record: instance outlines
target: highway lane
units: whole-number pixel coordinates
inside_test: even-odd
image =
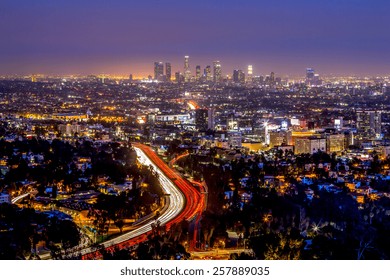
[[[195,219],[195,224],[193,237],[193,241],[191,245],[191,249],[193,249],[196,244],[198,235],[198,233],[200,230],[200,223],[202,216],[203,211],[206,209],[206,204],[207,206],[206,199],[207,191],[206,186],[199,182],[195,181],[192,180],[191,182],[199,187],[201,198],[200,203],[198,204],[196,220]]]
[[[181,175],[168,167],[168,165],[155,154],[150,147],[140,144],[136,145],[142,145],[144,149],[143,149],[146,153],[157,166],[167,175],[184,194],[187,203],[185,208],[180,214],[180,215],[173,220],[168,223],[168,226],[182,221],[184,219],[189,221],[194,219],[199,209],[199,205],[201,201],[201,197],[199,192],[193,187],[191,183],[181,177]]]
[[[169,168],[154,152],[150,147],[140,144],[134,144],[134,147],[137,153],[138,159],[142,165],[150,166],[158,174],[158,178],[161,184],[163,191],[167,196],[167,201],[168,207],[163,211],[158,219],[162,225],[166,224],[168,229],[173,222],[177,222],[183,220],[183,211],[187,217],[189,214],[187,197],[183,192],[184,188],[179,186],[176,182],[178,179],[176,176],[172,177],[172,172]],[[152,220],[140,225],[137,229],[100,244],[109,249],[110,250],[118,247],[119,249],[126,248],[139,244],[147,239],[147,233],[151,231],[151,226],[154,221]],[[88,248],[81,251],[81,253],[85,259],[95,258],[99,257],[99,253],[96,253],[94,249]],[[194,203],[191,197],[190,202],[190,206]],[[183,184],[179,179],[181,186]]]
[[[30,192],[29,192],[27,193],[26,193],[22,195],[16,197],[11,200],[12,205],[13,204],[17,203],[17,202],[30,194]]]
[[[206,185],[196,181],[192,180],[190,180],[191,183],[195,185],[199,188],[200,198],[198,203],[197,204],[196,212],[195,213],[196,217],[194,226],[194,230],[193,239],[189,249],[193,249],[197,241],[198,233],[200,229],[200,222],[202,215],[203,212],[206,208],[207,204],[206,200],[207,198],[207,194],[208,190]],[[189,152],[186,152],[182,154],[177,156],[169,162],[169,166],[172,168],[177,161],[187,156],[189,156]]]
[[[200,193],[186,180],[182,178],[180,174],[171,169],[163,160],[159,158],[155,152],[149,147],[145,145],[136,143],[134,146],[142,149],[146,154],[158,167],[180,190],[184,194],[186,202],[186,206],[180,214],[176,218],[172,220],[168,223],[168,227],[174,223],[180,222],[184,219],[189,221],[193,219],[197,212],[201,198]]]

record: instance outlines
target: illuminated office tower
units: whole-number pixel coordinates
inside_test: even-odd
[[[306,84],[311,85],[313,82],[315,74],[315,72],[313,68],[307,68],[306,71]]]
[[[209,108],[208,111],[208,129],[213,130],[215,129],[215,109],[213,108]]]
[[[381,128],[381,112],[379,111],[369,111],[359,110],[356,112],[357,118],[356,122],[358,137],[362,139],[369,139],[380,138],[382,133]]]
[[[166,73],[166,79],[167,81],[171,81],[171,76],[172,78],[171,71],[171,65],[170,63],[166,63],[165,65]]]
[[[206,109],[197,109],[195,112],[195,125],[197,130],[205,131],[208,127],[208,110]]]
[[[321,84],[321,82],[319,74],[314,74],[313,80],[312,84],[313,82],[313,85],[317,85],[317,86]]]
[[[273,86],[275,83],[275,73],[273,72],[271,72],[270,77],[270,82]]]
[[[204,70],[204,76],[205,76],[207,81],[211,81],[212,79],[211,72],[211,68],[209,64]]]
[[[238,83],[239,81],[239,77],[238,79],[239,73],[239,71],[242,71],[240,70],[233,70],[233,82]]]
[[[248,65],[247,74],[247,80],[248,82],[252,82],[253,76],[253,67],[252,65]]]
[[[241,70],[234,70],[233,73],[233,81],[236,83],[241,83],[241,84],[245,82],[245,75],[243,71]]]
[[[208,109],[196,109],[195,114],[195,121],[196,129],[203,131],[209,130],[207,129],[214,130],[215,128],[215,122],[214,118],[215,110],[214,108],[210,108]]]
[[[220,61],[215,61],[213,62],[214,70],[213,68],[214,72],[213,74],[214,83],[218,83],[222,81],[222,73]]]
[[[175,74],[175,79],[177,83],[182,83],[184,80],[184,78],[182,74],[183,73],[177,72]]]
[[[326,136],[327,142],[327,153],[331,154],[334,152],[340,152],[344,151],[345,147],[345,135],[343,134],[332,134]]]
[[[191,75],[189,63],[189,56],[185,56],[184,59],[184,74],[185,82],[189,82],[191,77]]]
[[[196,80],[199,81],[201,77],[201,69],[200,65],[197,65],[196,68]]]
[[[154,79],[160,81],[162,81],[163,80],[164,72],[163,70],[164,66],[163,62],[155,62],[154,65]]]

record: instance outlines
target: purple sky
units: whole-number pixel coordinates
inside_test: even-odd
[[[231,74],[233,69],[246,69],[247,64],[253,64],[254,74],[267,74],[273,71],[282,75],[303,75],[306,67],[314,67],[319,74],[390,74],[390,0],[242,0],[193,0],[144,0],[140,1],[122,0],[82,0],[0,0],[0,74],[29,74],[34,73],[57,74],[99,74],[103,73],[124,74],[132,73],[136,76],[153,74],[153,61],[171,62],[173,71],[183,71],[183,55],[189,55],[191,69],[194,74],[196,65],[212,65],[212,60],[221,60],[223,74]]]

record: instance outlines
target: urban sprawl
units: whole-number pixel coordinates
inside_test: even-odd
[[[223,68],[223,62],[215,61],[203,67],[191,65],[189,56],[185,56],[183,65],[174,74],[170,62],[152,62],[153,74],[145,78],[121,77],[110,75],[79,75],[49,76],[40,74],[0,77],[0,259],[390,259],[390,77],[324,76],[312,68],[303,69],[301,77],[285,77],[273,72],[259,76],[252,65],[226,73]]]

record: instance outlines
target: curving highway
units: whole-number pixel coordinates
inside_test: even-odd
[[[29,195],[30,195],[30,192],[23,194],[12,199],[11,202],[13,204],[17,203],[18,201],[24,198]]]
[[[200,230],[200,219],[201,221],[203,211],[206,209],[207,205],[207,195],[208,191],[205,182],[201,183],[194,180],[190,180],[190,182],[198,187],[200,194],[200,199],[195,213],[196,217],[194,225],[193,241],[190,244],[190,249],[193,249],[197,242],[198,234]],[[177,156],[169,162],[169,166],[172,168],[177,161],[185,157],[191,155],[187,152]]]
[[[167,196],[167,206],[162,212],[158,220],[169,229],[172,224],[180,222],[184,219],[188,220],[192,220],[199,211],[199,207],[201,207],[201,195],[191,184],[167,166],[164,161],[160,159],[150,147],[142,144],[134,143],[133,145],[137,153],[138,159],[141,164],[149,166],[158,174],[158,178],[160,182],[164,192]],[[100,243],[110,250],[115,248],[124,249],[139,244],[147,239],[147,233],[151,231],[153,220],[149,220],[140,225],[137,229],[105,242]],[[91,248],[88,248],[81,251],[84,259],[92,259],[99,258],[100,253]]]

